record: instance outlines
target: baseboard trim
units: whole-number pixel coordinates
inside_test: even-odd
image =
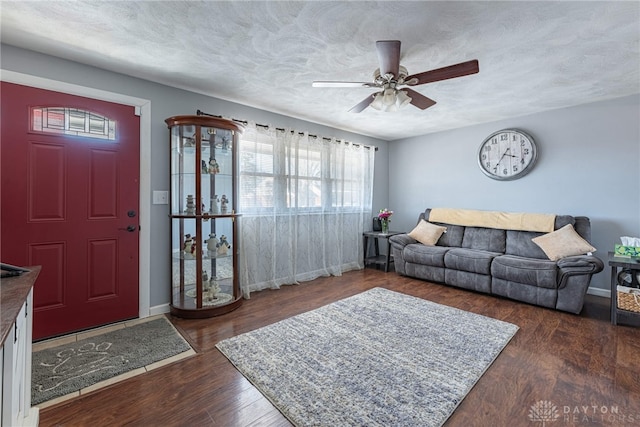
[[[26,416],[25,417],[22,421],[22,425],[25,426],[32,426],[37,427],[39,424],[39,408],[37,407],[31,407],[27,412]]]
[[[160,305],[151,307],[150,308],[149,310],[150,316],[168,313],[170,312],[170,308],[168,303]]]
[[[603,297],[607,298],[611,298],[611,292],[609,289],[605,289],[593,287],[589,287],[587,291],[587,294]]]

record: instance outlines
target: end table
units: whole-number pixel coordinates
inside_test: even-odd
[[[626,310],[619,309],[617,302],[617,283],[618,269],[623,269],[631,270],[632,279],[632,283],[637,283],[636,275],[640,270],[640,258],[624,257],[615,256],[613,252],[608,252],[608,263],[611,268],[611,323],[614,325],[618,324],[618,321],[625,324],[637,326],[640,326],[640,313]]]
[[[384,233],[377,231],[368,231],[363,233],[364,255],[364,263],[365,267],[369,264],[384,265],[384,272],[388,272],[389,266],[392,260],[389,237],[399,234],[403,234],[403,232],[391,231]],[[386,239],[386,254],[380,255],[378,239]],[[374,238],[374,255],[370,256],[368,254],[368,248],[369,238]]]

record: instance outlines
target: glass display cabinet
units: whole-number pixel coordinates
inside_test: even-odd
[[[238,274],[238,260],[237,169],[238,162],[237,149],[239,136],[244,127],[229,120],[199,115],[174,116],[165,120],[170,132],[170,168],[171,172],[170,193],[171,247],[171,314],[186,318],[200,318],[216,316],[232,311],[241,305],[242,299]]]

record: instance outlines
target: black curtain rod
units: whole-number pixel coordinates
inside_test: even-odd
[[[197,115],[202,115],[209,116],[217,118],[224,118],[220,115],[216,115],[204,112],[198,109],[196,112]],[[245,125],[247,125],[248,121],[231,118],[232,121]],[[356,143],[352,143],[352,145],[359,146],[363,146],[363,147],[371,150],[372,146],[365,145]],[[256,124],[256,126],[261,127],[268,129],[270,125]],[[275,129],[283,132],[287,130],[283,128],[276,128]],[[309,134],[309,137],[316,138],[320,138],[316,135]],[[323,137],[321,138],[327,141],[331,141],[331,138]],[[304,132],[298,132],[299,135],[304,135]],[[373,147],[377,152],[379,147]],[[291,134],[296,133],[292,129]]]

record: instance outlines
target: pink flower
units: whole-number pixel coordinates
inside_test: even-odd
[[[392,216],[393,212],[385,208],[386,209],[382,209],[379,211],[378,218],[390,221],[390,217]]]

